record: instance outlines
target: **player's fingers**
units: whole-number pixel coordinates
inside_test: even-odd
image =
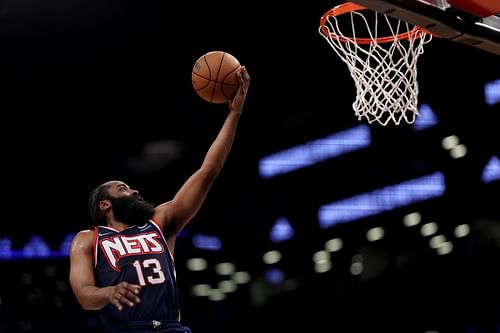
[[[241,84],[244,83],[245,79],[244,72],[244,67],[242,66],[240,70],[237,74],[238,80],[240,84],[240,88],[241,88]]]
[[[131,284],[127,284],[123,286],[125,287],[125,289],[137,295],[140,291],[141,290],[141,286],[139,285]]]
[[[121,310],[123,306],[123,305],[127,305],[131,307],[134,306],[134,300],[129,297],[135,297],[133,294],[128,291],[124,291],[122,295],[122,293],[116,293],[115,297],[116,303],[118,303],[119,304],[118,309]]]
[[[119,294],[118,294],[113,298],[112,303],[113,304],[116,306],[119,311],[122,311],[123,307],[122,302],[120,300],[121,295]]]
[[[242,78],[247,81],[250,80],[250,77],[247,70],[245,66],[242,66],[241,69]]]
[[[135,303],[139,303],[140,302],[140,298],[135,295],[136,294],[130,291],[126,291],[124,295],[130,303],[130,301],[131,301]],[[131,307],[133,305],[132,303]]]

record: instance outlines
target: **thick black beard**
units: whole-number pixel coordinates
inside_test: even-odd
[[[141,196],[137,195],[135,196],[127,196],[115,198],[109,198],[112,204],[112,208],[115,218],[119,221],[125,224],[130,225],[142,225],[149,221],[153,217],[155,208],[153,204],[146,202]]]

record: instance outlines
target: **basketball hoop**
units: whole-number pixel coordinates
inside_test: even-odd
[[[403,119],[409,124],[413,123],[419,115],[418,104],[417,60],[419,55],[423,53],[423,46],[432,40],[432,34],[422,28],[378,12],[369,10],[362,6],[348,2],[331,9],[321,17],[319,32],[328,42],[337,54],[347,65],[356,87],[356,98],[352,106],[359,121],[365,117],[369,123],[377,122],[385,126],[391,121],[398,126]],[[342,14],[349,14],[349,20],[339,22]],[[350,36],[346,36],[341,30],[341,22],[344,30],[350,30]],[[365,15],[367,10],[374,14],[372,19]]]

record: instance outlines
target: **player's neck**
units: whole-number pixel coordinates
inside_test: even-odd
[[[107,226],[115,229],[119,231],[122,231],[131,227],[132,225],[120,222],[121,221],[114,220],[110,220],[112,221],[108,221]]]

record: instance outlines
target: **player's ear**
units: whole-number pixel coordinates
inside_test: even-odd
[[[101,200],[99,203],[99,209],[102,211],[106,210],[110,208],[111,208],[112,205],[110,201],[108,200]]]

